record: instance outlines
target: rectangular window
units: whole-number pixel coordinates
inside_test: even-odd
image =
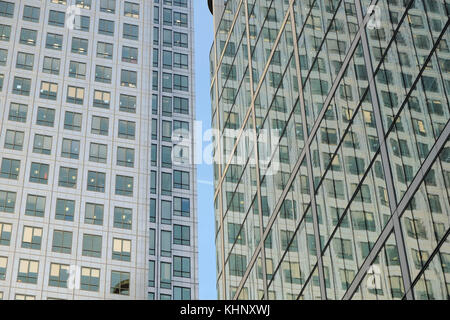
[[[65,12],[50,10],[49,13],[48,24],[54,26],[60,27],[64,27],[65,21]]]
[[[174,270],[173,271],[175,277],[177,277],[190,278],[191,274],[190,270],[191,266],[189,257],[184,257],[174,256],[173,261]]]
[[[190,183],[189,172],[180,171],[178,170],[174,170],[173,175],[174,173],[173,187],[179,189],[189,190],[190,188]]]
[[[104,207],[102,204],[86,203],[85,212],[85,216],[84,223],[94,225],[103,225]]]
[[[102,237],[97,235],[84,234],[83,236],[83,240],[82,255],[92,257],[101,258],[102,242]]]
[[[171,257],[172,253],[172,233],[169,231],[161,230],[161,256],[166,257]]]
[[[64,138],[62,142],[62,147],[61,156],[64,157],[72,159],[79,159],[80,140],[76,140],[68,139]]]
[[[94,95],[93,106],[98,108],[109,109],[110,105],[111,97],[111,93],[106,91],[95,90],[94,93]]]
[[[120,138],[134,140],[135,136],[135,130],[136,132],[135,124],[136,126],[135,122],[122,120],[119,120],[118,137]]]
[[[75,188],[76,188],[77,184],[77,174],[78,170],[76,168],[60,167],[58,184],[60,187]]]
[[[49,282],[48,286],[54,287],[67,288],[67,283],[69,276],[69,272],[70,266],[68,265],[63,264],[51,263],[50,268]]]
[[[171,263],[161,262],[160,267],[161,276],[160,281],[160,287],[164,289],[169,289],[171,288],[172,274],[172,270]]]
[[[52,252],[54,252],[66,254],[71,254],[72,244],[72,236],[73,238],[72,232],[68,231],[55,230],[53,234],[52,248]]]
[[[112,59],[113,57],[113,44],[102,42],[98,42],[97,45],[97,57],[107,59]]]
[[[55,219],[58,220],[69,221],[73,221],[74,219],[75,207],[75,201],[71,200],[63,199],[57,199],[56,204]]]
[[[137,64],[138,60],[138,49],[136,48],[125,46],[123,46],[122,49],[122,61],[125,62],[136,64]]]
[[[135,113],[136,111],[136,104],[137,104],[136,100],[136,96],[122,94],[120,95],[119,110],[124,112]]]
[[[107,161],[107,145],[99,144],[92,142],[90,143],[89,160],[89,161],[101,163],[106,163]]]
[[[174,212],[173,212],[175,216],[189,217],[190,215],[190,199],[186,198],[174,197],[173,201],[174,203]]]
[[[24,136],[24,132],[11,130],[6,130],[4,147],[7,149],[16,150],[21,151],[23,148]]]
[[[74,61],[70,61],[69,70],[69,77],[80,79],[85,79],[86,77],[86,63],[83,63]]]
[[[46,184],[48,183],[49,165],[47,164],[38,163],[32,162],[31,164],[29,181],[35,183]]]
[[[33,148],[33,152],[36,153],[42,154],[49,155],[51,154],[52,144],[52,136],[46,136],[38,134],[35,134]]]
[[[80,289],[86,291],[97,292],[99,291],[100,277],[100,269],[85,267],[81,267]]]
[[[109,124],[109,119],[104,117],[94,116],[92,117],[91,132],[93,134],[103,135],[107,136],[108,134],[109,128],[108,130]]]
[[[104,66],[96,65],[95,74],[95,81],[103,83],[111,84],[112,74],[112,68]]]
[[[111,288],[110,293],[112,294],[125,295],[129,296],[130,286],[130,273],[128,272],[116,271],[112,271],[111,274]]]
[[[133,196],[133,177],[129,177],[118,175],[116,175],[116,179],[115,192],[116,195],[121,195],[131,197]]]
[[[39,217],[44,217],[46,197],[42,196],[32,195],[28,195],[27,197],[26,204],[25,215]]]
[[[75,131],[81,131],[82,116],[81,114],[68,111],[66,111],[65,114],[64,125],[64,129]]]
[[[53,109],[46,108],[42,107],[38,107],[37,117],[36,122],[37,125],[52,127],[54,126],[55,114],[55,110]]]
[[[10,39],[11,30],[11,26],[7,25],[0,24],[0,40],[3,41],[9,41]]]
[[[24,28],[21,29],[21,30],[19,43],[22,44],[27,45],[34,46],[36,45],[37,37],[37,31]]]
[[[8,118],[8,120],[12,121],[25,123],[27,119],[27,105],[12,102],[10,106]]]
[[[139,4],[126,1],[124,5],[124,16],[138,19],[139,17]]]
[[[121,147],[118,147],[117,152],[117,165],[120,166],[130,167],[133,168],[134,166],[134,157],[135,159],[134,153],[134,149]]]
[[[41,70],[45,73],[48,73],[54,75],[59,75],[60,69],[60,63],[61,63],[59,58],[48,57],[44,57],[43,66],[43,70]]]
[[[86,39],[79,38],[73,37],[72,39],[72,43],[71,52],[74,53],[82,55],[87,55],[88,49],[88,40]]]
[[[9,246],[10,244],[12,228],[12,224],[0,223],[0,245]]]
[[[161,194],[164,195],[171,196],[172,194],[172,174],[170,173],[161,172]]]
[[[114,14],[115,13],[116,1],[117,0],[100,0],[100,11],[103,12]]]
[[[39,22],[40,14],[40,8],[27,5],[25,5],[23,11],[23,20],[26,21],[37,23]]]
[[[14,213],[16,198],[16,194],[15,192],[7,191],[1,191],[0,189],[0,212],[10,213]]]
[[[57,99],[58,85],[57,83],[52,83],[44,81],[41,82],[40,94],[40,98],[42,99],[46,99],[55,101]]]
[[[12,92],[14,94],[28,96],[30,95],[31,85],[31,79],[29,79],[18,77],[14,77],[13,87]]]
[[[16,65],[17,68],[26,70],[31,71],[33,70],[34,60],[34,54],[30,54],[21,52],[19,52],[17,56],[17,60]]]
[[[123,37],[124,39],[137,40],[139,39],[139,28],[137,25],[127,24],[129,23],[124,23],[123,26]]]
[[[48,33],[47,32],[46,43],[46,48],[60,51],[62,50],[63,36],[58,34]],[[74,52],[73,50],[73,46],[72,48],[72,52]]]
[[[105,35],[108,36],[113,36],[114,34],[114,30],[115,26],[114,25],[114,21],[107,20],[103,19],[99,19],[99,25],[98,30],[99,34]]]
[[[7,267],[8,258],[6,257],[0,256],[0,280],[5,280],[6,277]],[[0,297],[1,299],[1,295]]]
[[[112,259],[114,260],[127,261],[131,261],[131,241],[129,240],[113,238],[113,244]]]
[[[124,70],[122,68],[121,73],[121,86],[133,88],[136,88],[137,86],[137,73],[136,71]]]
[[[14,10],[15,4],[11,2],[4,1],[0,1],[0,16],[11,18],[14,16]]]
[[[117,228],[131,230],[132,226],[132,209],[127,208],[115,207],[114,210],[114,227]]]
[[[173,228],[173,240],[176,245],[190,246],[190,227],[188,226],[178,225],[174,225]]]
[[[104,193],[105,191],[105,186],[106,174],[101,172],[89,171],[88,172],[87,190],[89,191],[100,192]]]
[[[37,284],[38,274],[39,265],[39,261],[30,260],[24,259],[20,259],[19,264],[19,268],[17,276],[17,282],[21,283],[36,284]]]
[[[67,97],[66,102],[69,103],[77,104],[82,105],[84,101],[84,97],[85,89],[80,87],[70,86],[68,86],[67,91]]]
[[[17,180],[20,172],[20,160],[11,159],[3,158],[1,163],[0,176],[2,178],[8,179]]]

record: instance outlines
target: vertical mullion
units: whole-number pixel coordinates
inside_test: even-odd
[[[377,90],[375,81],[373,74],[373,68],[368,43],[366,31],[361,32],[361,41],[363,48],[363,55],[367,73],[369,77],[369,86],[372,102],[377,134],[379,140],[382,164],[385,175],[385,179],[388,195],[389,206],[393,220],[394,233],[399,255],[399,259],[402,275],[402,279],[405,290],[411,286],[411,280],[407,258],[405,245],[398,212],[396,212],[397,202],[394,186],[393,177],[385,137],[385,133]],[[357,14],[358,23],[361,27],[363,23],[363,15],[360,0],[355,0],[355,3]],[[410,291],[406,294],[406,299],[410,300],[414,299],[413,293]]]
[[[323,262],[321,252],[320,232],[318,214],[316,204],[314,185],[314,174],[313,170],[310,150],[310,146],[313,142],[313,140],[307,143],[309,137],[306,114],[302,80],[297,36],[294,11],[291,5],[290,10],[291,27],[293,36],[293,45],[299,93],[299,99],[301,114],[304,139],[305,143],[304,144],[307,166],[308,181],[309,187],[310,198],[313,220],[314,234],[316,246],[316,252],[318,268],[320,292],[322,300],[326,300],[326,293],[325,278],[323,266]]]

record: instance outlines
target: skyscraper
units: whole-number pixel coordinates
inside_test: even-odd
[[[208,1],[214,16],[215,39],[211,52],[211,78],[212,124],[217,131],[215,142],[215,202],[218,294],[222,299],[450,299],[450,216],[449,193],[450,184],[449,99],[450,85],[449,20],[450,2],[442,0],[228,0]]]
[[[195,168],[192,163],[189,143],[179,144],[179,135],[189,135],[195,114],[193,63],[193,1],[183,0],[146,1],[128,0],[1,0],[0,6],[0,299],[194,299],[198,296]]]

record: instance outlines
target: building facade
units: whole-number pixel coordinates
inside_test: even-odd
[[[1,0],[0,8],[0,299],[194,299],[198,296],[195,168],[191,159],[191,143],[181,142],[180,136],[189,136],[195,114],[193,48],[193,1],[183,0],[146,1],[137,0]]]
[[[446,0],[227,0],[208,1],[214,16],[215,39],[211,52],[211,79],[212,125],[216,130],[215,149],[215,202],[218,294],[221,299],[450,299],[450,212],[449,197],[450,179],[449,104],[450,82],[449,22],[450,2]]]

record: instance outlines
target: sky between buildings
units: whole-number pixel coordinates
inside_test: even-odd
[[[217,298],[216,285],[216,260],[214,230],[214,214],[213,197],[214,193],[213,180],[213,169],[211,165],[203,164],[199,164],[197,168],[198,208],[198,217],[199,221],[198,228],[199,260],[199,296],[201,300]],[[211,107],[209,91],[210,86],[209,59],[209,53],[213,40],[213,23],[212,16],[208,9],[206,0],[194,0],[195,56],[196,88],[196,120],[202,122],[203,131],[210,129],[211,121]]]

